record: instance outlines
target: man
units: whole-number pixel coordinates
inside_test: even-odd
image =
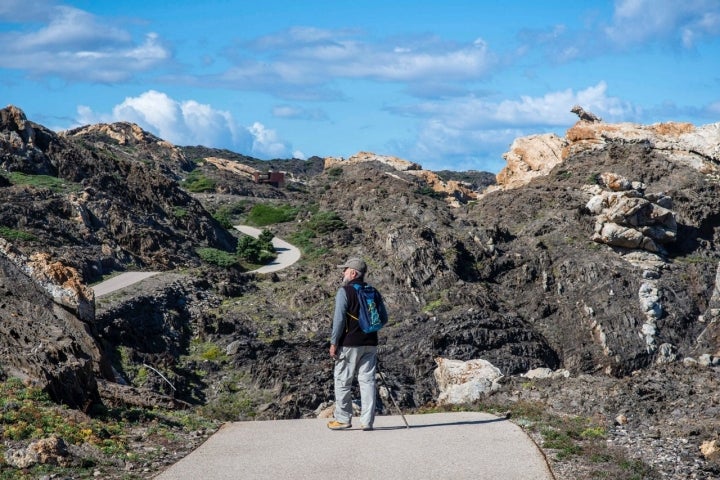
[[[375,381],[378,338],[377,332],[367,334],[363,332],[358,323],[360,305],[353,283],[363,284],[367,268],[363,259],[352,257],[340,266],[343,277],[342,286],[337,290],[329,353],[336,362],[334,372],[335,406],[334,419],[327,424],[329,429],[338,430],[351,428],[352,408],[351,389],[356,374],[359,382],[362,409],[360,418],[362,430],[368,431],[373,429],[376,399],[376,385]]]

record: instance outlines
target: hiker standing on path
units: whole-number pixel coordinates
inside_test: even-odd
[[[327,424],[328,428],[335,430],[351,428],[352,408],[351,389],[356,374],[358,379],[362,406],[360,419],[362,430],[372,430],[375,415],[376,389],[375,377],[376,371],[378,337],[377,332],[366,333],[361,329],[358,321],[360,306],[358,297],[353,286],[354,283],[364,284],[364,278],[367,271],[366,263],[362,259],[352,257],[339,267],[343,269],[343,282],[336,295],[329,354],[335,360],[334,377],[335,404],[334,419]]]

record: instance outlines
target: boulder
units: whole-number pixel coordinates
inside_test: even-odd
[[[466,361],[439,358],[434,359],[438,367],[434,370],[434,376],[440,391],[437,401],[439,405],[449,405],[470,403],[477,400],[486,394],[500,388],[499,380],[504,377],[499,369],[486,360],[480,359],[474,359]]]

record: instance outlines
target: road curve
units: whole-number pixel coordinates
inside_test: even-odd
[[[271,240],[277,254],[277,258],[272,262],[252,271],[256,273],[268,273],[277,271],[286,268],[299,260],[301,256],[300,249],[277,237],[275,237]],[[236,225],[234,228],[247,235],[257,238],[261,234],[261,229],[243,225]]]
[[[256,273],[268,273],[277,271],[286,268],[299,260],[301,256],[299,249],[287,242],[279,238],[273,237],[272,242],[278,256],[274,261],[255,270],[250,271]],[[92,287],[96,298],[104,296],[160,273],[154,271],[152,272],[126,272],[111,278]],[[234,228],[243,233],[257,238],[262,230],[253,227],[242,225],[237,225]]]

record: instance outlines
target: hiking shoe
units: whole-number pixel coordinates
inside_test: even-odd
[[[364,431],[372,431],[373,429],[373,427],[371,426],[363,426],[365,425],[361,426],[361,429]]]
[[[348,429],[352,427],[351,423],[343,423],[336,420],[331,420],[333,421],[328,422],[327,427],[332,430],[337,430]]]

